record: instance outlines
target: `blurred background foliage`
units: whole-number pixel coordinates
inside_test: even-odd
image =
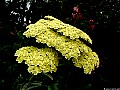
[[[46,90],[87,90],[95,88],[101,88],[116,87],[120,86],[118,82],[119,82],[120,78],[119,70],[120,68],[120,57],[119,53],[120,47],[119,49],[120,43],[119,45],[120,33],[120,5],[119,7],[120,1],[118,0],[98,0],[100,1],[94,0],[1,0],[0,3],[0,59],[0,90],[6,89],[7,90],[41,90],[39,89]],[[99,56],[101,64],[99,68],[94,71],[91,75],[84,75],[82,69],[79,69],[72,66],[71,63],[65,62],[68,63],[64,65],[64,64],[59,67],[57,72],[50,75],[50,74],[46,75],[40,74],[38,76],[34,76],[28,73],[27,70],[27,66],[23,64],[18,64],[16,61],[16,57],[14,57],[14,55],[15,51],[24,46],[35,46],[39,47],[40,45],[35,42],[35,39],[31,38],[29,38],[29,39],[22,35],[22,33],[26,30],[25,27],[31,23],[34,23],[40,19],[48,15],[50,15],[64,22],[72,25],[82,30],[88,34],[92,38],[93,42],[92,49],[97,52]],[[78,9],[79,7],[79,14],[80,14],[82,18],[78,18],[78,19],[73,18],[72,13],[75,14],[77,13],[72,9],[77,6]]]

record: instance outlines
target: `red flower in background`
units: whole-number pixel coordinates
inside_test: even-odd
[[[73,9],[74,11],[79,12],[79,8],[75,7]]]
[[[73,9],[74,13],[72,13],[72,17],[75,24],[76,22],[76,20],[85,19],[83,16],[83,15],[80,11],[78,7],[73,7]],[[95,25],[93,24],[94,22],[95,21],[91,19],[89,22],[90,26],[88,27],[91,28],[93,31],[95,29]]]
[[[80,12],[78,7],[74,7],[73,9],[74,13],[72,13],[72,17],[75,19],[81,19],[83,17],[81,13]]]

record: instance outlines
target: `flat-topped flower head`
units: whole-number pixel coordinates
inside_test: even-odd
[[[27,26],[27,31],[26,31],[22,34],[25,35],[27,37],[33,37],[35,38],[37,43],[40,43],[48,45],[44,48],[37,49],[39,48],[32,46],[23,47],[16,51],[15,56],[18,56],[16,60],[19,62],[17,63],[22,63],[24,62],[28,67],[28,72],[33,74],[36,75],[39,73],[56,72],[59,61],[59,58],[58,53],[59,51],[64,58],[64,59],[71,60],[76,67],[83,68],[85,74],[90,74],[95,68],[99,66],[99,59],[96,53],[94,52],[92,52],[91,48],[85,44],[85,41],[91,44],[92,44],[92,40],[91,39],[86,33],[79,29],[71,25],[63,23],[63,22],[51,16],[44,16],[45,19],[41,19],[34,24],[31,24]]]

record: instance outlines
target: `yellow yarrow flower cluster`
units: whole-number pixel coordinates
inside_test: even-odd
[[[41,43],[45,43],[49,46],[47,47],[55,47],[56,49],[57,50],[62,53],[63,57],[64,55],[66,59],[70,60],[71,57],[76,57],[80,56],[80,53],[79,49],[81,45],[79,42],[79,46],[75,41],[68,39],[70,38],[68,38],[64,36],[62,36],[55,32],[49,29],[48,31],[47,31],[43,34],[38,35],[34,38],[36,38],[36,42]],[[82,49],[85,49],[83,48],[80,49],[83,51]],[[30,31],[30,28],[29,29]]]
[[[62,53],[63,56],[65,56],[65,58],[69,60],[73,57],[73,60],[72,60],[75,66],[80,68],[84,68],[84,72],[87,74],[88,73],[90,74],[93,69],[94,71],[94,69],[97,64],[98,67],[99,63],[99,59],[96,53],[92,52],[91,48],[87,46],[84,42],[80,41],[79,37],[80,38],[81,38],[92,44],[92,41],[88,35],[79,29],[68,24],[66,24],[55,18],[51,16],[45,16],[45,19],[41,19],[34,24],[29,24],[31,25],[27,26],[28,30],[22,34],[27,36],[25,37],[34,37],[36,38],[36,42],[40,43],[47,44],[48,47],[55,47],[55,49]],[[33,66],[29,68],[28,69],[29,72],[34,69],[31,68],[35,68],[36,70],[32,72],[34,72],[38,71],[38,68],[38,67]],[[44,72],[51,71],[46,68],[47,71],[45,71],[45,68],[43,69],[43,68],[39,70],[43,70],[44,70]],[[22,60],[23,58],[21,57],[18,59],[21,60],[20,63]],[[33,62],[36,63],[41,63],[39,62]],[[37,54],[35,56],[37,59]],[[66,37],[69,36],[70,38]],[[49,61],[47,58],[46,61],[47,59],[49,63]],[[86,59],[83,58],[86,57]],[[37,53],[38,49],[36,52]],[[51,58],[53,57],[48,57]],[[26,63],[28,64],[27,61]],[[39,71],[40,72],[42,71]]]
[[[70,36],[70,40],[71,39],[81,38],[92,44],[92,41],[88,35],[81,30],[76,28],[77,27],[74,27],[68,24],[66,24],[55,18],[51,16],[46,16],[44,17],[48,19],[49,20],[53,20],[51,21],[50,22],[47,27],[57,29],[57,32],[62,33],[64,34],[62,35],[69,36]]]
[[[26,31],[22,34],[25,35],[27,36],[25,37],[34,37],[40,34],[42,34],[47,31],[47,28],[44,24],[40,23],[38,25],[38,21],[36,24],[31,24],[25,28],[29,30]],[[27,28],[31,28],[29,29]]]
[[[84,73],[87,74],[91,74],[92,71],[95,70],[95,66],[97,69],[99,66],[99,60],[98,55],[94,52],[89,51],[89,53],[87,53],[83,52],[82,55],[77,58],[73,58],[72,60],[75,66],[81,68],[83,68],[84,69]]]
[[[92,44],[92,41],[88,35],[81,30],[76,28],[77,27],[74,27],[70,25],[69,24],[66,28],[60,29],[56,32],[63,33],[63,35],[68,36],[70,36],[70,40],[71,39],[81,38],[88,42]]]
[[[26,28],[29,28],[23,35],[29,36],[27,35],[32,35],[34,34],[35,39],[36,37],[36,42],[41,43],[45,43],[49,46],[47,47],[55,47],[56,49],[57,50],[62,53],[63,57],[64,55],[66,59],[70,60],[71,57],[76,57],[80,56],[80,54],[79,47],[81,50],[82,51],[83,51],[82,48],[80,48],[80,42],[78,47],[78,45],[75,41],[71,40],[65,36],[58,35],[60,34],[56,32],[54,32],[54,31],[50,29],[50,25],[52,25],[51,23],[54,21],[55,21],[59,21],[55,23],[61,22],[60,23],[62,22],[56,19],[51,17],[46,17],[49,19],[53,20],[53,21],[43,20],[44,19],[40,20],[34,24],[34,28],[37,28],[35,29],[37,30],[33,31],[33,27],[29,26]],[[35,32],[36,31],[38,31],[39,29],[39,33],[36,34]],[[41,29],[40,27],[42,25],[45,24]],[[55,27],[54,24],[53,25],[53,27]],[[68,26],[70,25],[65,24]],[[44,30],[43,27],[44,27],[45,27]],[[60,25],[55,25],[58,26]],[[67,29],[66,31],[68,31]],[[46,29],[46,32],[45,30]],[[76,35],[77,37],[77,34]]]
[[[25,64],[29,65],[28,66],[28,72],[33,74],[36,75],[39,73],[44,72],[42,73],[52,72],[50,73],[55,72],[56,72],[57,68],[56,68],[58,65],[58,57],[57,52],[56,52],[50,48],[39,49],[35,47],[31,46],[27,47],[23,47],[16,51],[15,56],[18,56],[16,60],[19,62],[17,63],[22,63],[24,60]]]
[[[27,35],[28,38],[30,34],[32,38],[33,37],[36,37],[34,36],[39,35],[39,34],[42,30],[43,32],[48,29],[50,28],[51,29],[52,28],[58,32],[61,33],[63,33],[63,35],[68,36],[70,36],[70,40],[71,39],[81,38],[92,44],[92,41],[88,35],[81,30],[76,28],[77,27],[74,27],[68,24],[66,24],[59,20],[51,16],[47,16],[43,17],[49,20],[47,20],[41,19],[33,25],[34,24],[30,24],[27,28],[31,28],[31,30],[29,30],[23,34],[26,35],[27,32],[29,32],[29,35]],[[31,32],[33,33],[30,33]]]

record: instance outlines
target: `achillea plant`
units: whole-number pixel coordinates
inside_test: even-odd
[[[56,72],[59,65],[59,60],[57,51],[59,51],[66,59],[71,60],[76,67],[83,68],[85,74],[91,74],[92,70],[99,66],[99,60],[98,55],[94,52],[92,52],[91,48],[84,43],[81,39],[83,39],[87,42],[91,44],[92,44],[92,41],[88,35],[81,30],[75,27],[68,24],[66,24],[59,20],[51,16],[45,16],[44,19],[41,19],[34,24],[31,24],[26,27],[29,29],[22,34],[29,38],[32,37],[36,38],[36,42],[39,43],[47,44],[47,46],[49,47],[37,49],[39,48],[32,46],[23,47],[16,51],[15,56],[19,56],[17,58],[18,63],[22,63],[24,61],[28,66],[28,72],[33,74],[36,75],[39,73]],[[55,50],[53,48],[54,46]]]

